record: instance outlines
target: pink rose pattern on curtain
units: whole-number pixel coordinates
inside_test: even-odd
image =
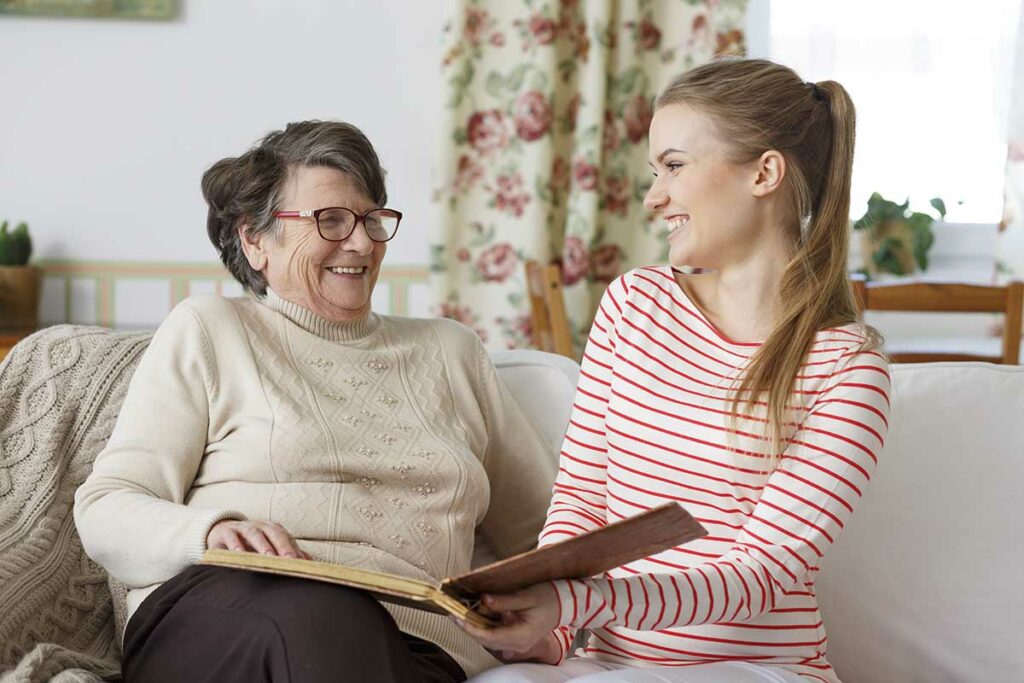
[[[450,0],[445,31],[444,78],[447,90],[440,139],[437,199],[438,215],[431,241],[431,278],[438,314],[468,324],[492,349],[528,347],[531,335],[523,263],[529,258],[562,264],[566,301],[577,346],[585,340],[597,301],[608,283],[631,266],[665,261],[664,229],[643,208],[642,199],[652,179],[647,161],[647,132],[655,93],[675,74],[724,53],[743,54],[746,0],[563,0],[559,2]]]

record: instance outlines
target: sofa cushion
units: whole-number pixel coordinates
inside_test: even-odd
[[[557,462],[572,408],[580,366],[573,360],[563,356],[536,350],[510,350],[493,352],[491,358],[501,378],[523,411],[552,447],[552,458]]]
[[[1024,472],[1024,367],[969,363],[932,363],[894,366],[890,433],[873,481],[843,534],[826,556],[816,585],[829,637],[828,655],[844,683],[964,681],[1008,682],[1024,680],[1024,594],[1017,585],[1024,562],[1024,526],[1018,501]]]
[[[142,333],[115,333],[102,328],[59,326],[40,331],[18,344],[0,366],[0,606],[0,672],[16,666],[15,681],[47,680],[56,672],[68,667],[109,676],[119,671],[119,636],[123,618],[116,620],[106,573],[83,553],[71,513],[75,490],[91,470],[93,459],[109,438],[132,372],[150,336]]]
[[[522,349],[492,352],[491,357],[499,375],[526,416],[550,445],[552,460],[557,463],[563,439],[571,412],[580,365],[566,357],[543,351]],[[471,565],[476,568],[502,559],[491,547],[484,534],[478,532],[475,537],[475,544]]]

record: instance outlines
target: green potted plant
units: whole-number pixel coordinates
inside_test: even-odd
[[[32,250],[32,243],[27,224],[23,222],[18,224],[13,230],[9,230],[9,223],[5,220],[0,227],[0,328],[9,329],[29,328],[34,329],[38,324],[38,314],[41,289],[41,273],[38,268],[28,265]]]
[[[875,192],[869,198],[867,211],[852,227],[860,234],[864,261],[864,270],[871,276],[881,273],[890,273],[896,275],[909,275],[917,269],[926,270],[928,266],[928,253],[934,242],[933,224],[937,218],[927,213],[909,210],[909,198],[899,205]],[[932,198],[929,203],[937,212],[940,220],[944,219],[946,212],[945,204],[941,198]]]

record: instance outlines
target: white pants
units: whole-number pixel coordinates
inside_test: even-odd
[[[568,681],[575,683],[808,683],[803,677],[782,668],[741,662],[727,662],[675,667],[651,667],[637,668],[622,664],[577,658],[568,660],[557,666],[532,663],[509,664],[488,670],[472,678],[468,683],[562,683]]]

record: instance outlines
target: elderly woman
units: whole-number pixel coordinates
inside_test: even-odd
[[[461,681],[497,662],[444,616],[381,603],[357,590],[322,583],[196,565],[206,548],[220,548],[325,560],[429,581],[468,570],[478,524],[500,555],[530,547],[543,521],[555,472],[545,445],[517,407],[472,331],[452,321],[408,319],[373,314],[370,303],[388,241],[394,237],[403,214],[386,206],[384,175],[373,147],[359,130],[341,122],[302,122],[270,134],[244,155],[215,163],[203,176],[210,238],[230,271],[251,297],[192,296],[174,309],[156,333],[133,378],[111,439],[76,496],[75,519],[87,553],[129,587],[123,673],[128,681]]]

